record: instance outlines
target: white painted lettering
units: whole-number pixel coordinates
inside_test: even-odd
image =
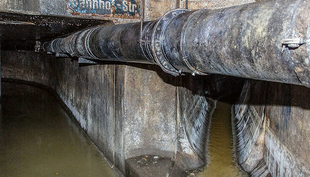
[[[123,11],[127,12],[128,10],[128,6],[126,1],[123,1]]]
[[[136,8],[136,4],[131,4],[130,2],[130,7],[129,11],[131,12],[135,12]]]
[[[99,9],[99,5],[98,2],[94,2],[94,7],[93,5],[94,9]]]
[[[124,0],[121,1],[119,0],[75,0],[68,0],[69,2],[70,7],[73,8],[73,9],[83,13],[97,13],[101,14],[102,13],[107,13],[100,10],[106,10],[110,11],[113,8],[119,11],[123,11],[121,14],[129,12],[132,13],[137,13],[140,7],[139,8],[139,4],[135,4],[130,2],[132,1]]]
[[[86,0],[85,7],[85,8],[89,8],[87,9],[91,8],[91,2],[92,4],[91,0]]]
[[[106,2],[105,9],[110,10],[111,8],[111,2],[107,1]]]
[[[99,8],[103,10],[104,8],[105,10],[105,1],[103,0],[99,0],[99,5],[100,3]]]

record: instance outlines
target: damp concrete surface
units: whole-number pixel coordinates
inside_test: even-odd
[[[43,176],[47,177],[51,176],[82,177],[111,177],[118,175],[111,167],[100,152],[84,133],[68,115],[56,98],[50,93],[42,89],[28,85],[12,83],[2,83],[2,115],[0,121],[0,177],[26,177]]]

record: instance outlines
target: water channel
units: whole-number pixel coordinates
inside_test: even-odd
[[[69,116],[51,93],[39,88],[21,84],[2,83],[2,116],[0,120],[0,177],[37,177],[42,176],[46,177],[53,176],[78,177],[110,177],[117,176],[115,172],[111,170],[110,166],[99,151]]]
[[[249,176],[244,172],[236,165],[233,153],[232,133],[231,122],[231,104],[226,103],[218,101],[217,106],[212,117],[210,133],[208,150],[209,156],[209,163],[201,173],[199,173],[198,177],[234,177]]]
[[[2,115],[0,119],[0,177],[27,177],[42,176],[47,177],[51,176],[98,177],[109,177],[118,176],[97,148],[88,138],[85,134],[67,114],[54,95],[43,89],[23,84],[4,82],[2,85]],[[205,170],[198,174],[199,177],[235,177],[244,176],[243,172],[234,164],[231,127],[230,119],[231,111],[231,105],[222,102],[218,102],[217,107],[214,113],[211,124],[209,147],[209,153],[210,161]]]

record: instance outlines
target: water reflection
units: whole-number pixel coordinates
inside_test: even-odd
[[[233,151],[232,138],[231,119],[231,105],[226,103],[221,102],[217,102],[217,107],[214,112],[211,123],[210,135],[209,144],[209,155],[210,161],[205,170],[198,175],[200,177],[233,177],[248,176],[243,172],[236,166],[234,162]]]
[[[68,116],[54,97],[44,90],[26,85],[7,83],[3,83],[2,94],[2,117],[0,124],[0,176],[28,177],[41,176],[59,176],[76,177],[81,176],[86,177],[101,176],[106,177],[116,176],[97,149]]]

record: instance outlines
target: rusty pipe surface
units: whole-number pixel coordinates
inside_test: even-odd
[[[302,0],[277,0],[259,2],[215,10],[205,10],[190,11],[183,9],[172,10],[158,20],[143,23],[142,41],[140,35],[140,23],[126,24],[111,26],[102,26],[81,31],[62,39],[56,39],[44,45],[46,51],[54,53],[67,54],[72,56],[95,60],[107,60],[131,62],[157,64],[165,71],[176,76],[183,73],[201,74],[218,74],[262,80],[310,86],[309,76],[310,54],[310,26],[310,1]]]

